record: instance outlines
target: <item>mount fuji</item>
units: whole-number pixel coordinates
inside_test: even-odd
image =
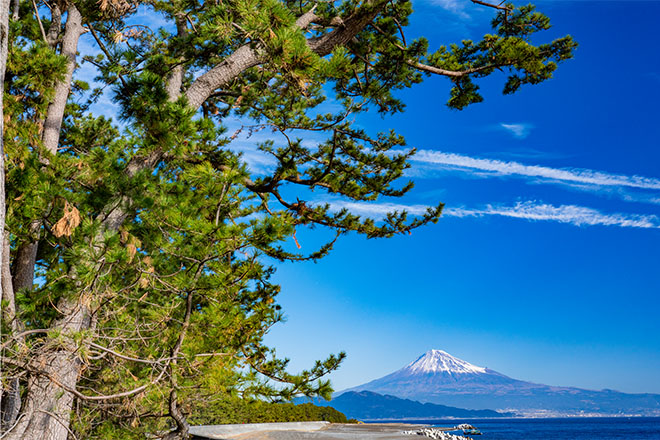
[[[477,366],[457,358],[442,350],[430,350],[408,365],[388,375],[364,384],[337,393],[368,391],[422,402],[440,404],[473,409],[493,409],[503,411],[513,411],[521,415],[534,416],[613,415],[639,415],[656,416],[660,415],[660,394],[630,394],[609,390],[595,391],[569,387],[562,387],[539,384],[514,379],[493,370]]]

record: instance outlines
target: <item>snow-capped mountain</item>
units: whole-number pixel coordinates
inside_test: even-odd
[[[446,372],[450,374],[485,373],[487,369],[479,367],[457,358],[444,351],[435,349],[429,351],[407,366],[402,369],[413,374],[433,373]]]
[[[362,385],[342,391],[370,391],[418,401],[474,409],[492,409],[515,412],[528,415],[617,415],[626,414],[649,415],[660,415],[660,395],[650,394],[627,394],[610,390],[594,391],[570,387],[557,387],[517,380],[490,369],[477,366],[453,356],[443,350],[430,350],[408,365],[390,374]]]

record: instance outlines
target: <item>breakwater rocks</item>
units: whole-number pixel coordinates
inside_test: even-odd
[[[403,434],[408,435],[420,435],[428,437],[435,439],[446,440],[467,440],[470,438],[452,434],[438,429],[432,428],[424,428],[422,429],[406,431],[403,431]]]

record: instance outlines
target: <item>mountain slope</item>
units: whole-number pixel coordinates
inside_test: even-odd
[[[424,402],[437,403],[465,408],[508,410],[525,414],[566,415],[594,414],[607,415],[635,414],[640,415],[660,415],[660,395],[650,394],[627,394],[610,390],[594,391],[570,387],[556,387],[517,380],[492,370],[476,366],[457,358],[441,350],[431,350],[400,370],[370,382],[344,391],[370,391]]]
[[[515,415],[511,413],[501,413],[490,410],[470,410],[428,403],[422,403],[406,399],[402,399],[389,395],[382,395],[368,391],[355,392],[351,391],[344,393],[328,402],[323,400],[312,402],[318,406],[330,406],[343,413],[348,417],[364,420],[391,419],[414,419],[419,418],[423,419],[444,418],[476,418],[509,417]]]

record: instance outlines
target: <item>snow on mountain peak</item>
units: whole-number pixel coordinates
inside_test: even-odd
[[[486,368],[476,366],[455,357],[444,351],[435,349],[429,351],[404,368],[411,373],[435,373],[444,372],[461,374],[472,373],[486,373]]]

